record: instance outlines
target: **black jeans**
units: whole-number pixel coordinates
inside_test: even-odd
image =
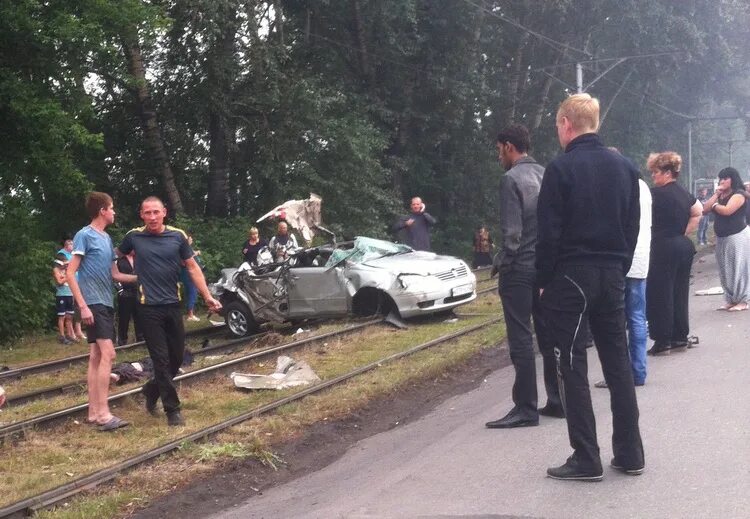
[[[136,297],[126,297],[118,296],[118,340],[120,344],[125,344],[128,339],[129,323],[132,318],[135,330],[136,341],[143,340],[143,334],[137,309],[138,306]]]
[[[619,462],[628,467],[638,467],[643,464],[644,456],[638,422],[639,414],[626,338],[626,325],[624,307],[625,278],[621,267],[573,266],[558,266],[553,281],[545,288],[541,301],[549,331],[555,342],[555,351],[563,383],[562,397],[565,405],[570,443],[578,462],[588,467],[600,467],[601,463],[587,374],[586,321],[590,326],[604,374],[609,386],[613,419],[613,451]]]
[[[541,315],[538,292],[535,281],[535,271],[510,270],[501,274],[499,281],[498,288],[503,307],[511,359],[516,374],[512,392],[512,396],[515,407],[522,415],[531,418],[538,417],[537,407],[538,397],[536,381],[536,369],[533,346],[531,322],[532,315],[538,343],[543,359],[545,388],[547,393],[547,403],[551,405],[561,405],[556,373],[556,367],[553,349],[544,320]]]
[[[180,403],[177,392],[172,380],[182,365],[185,346],[185,335],[181,309],[179,303],[169,305],[139,305],[137,310],[140,317],[146,343],[154,367],[154,377],[145,384],[142,391],[150,399],[161,398],[164,410],[168,413],[180,410]]]
[[[646,292],[647,316],[650,337],[655,341],[663,343],[686,342],[689,332],[688,302],[689,298],[689,280],[695,249],[691,241],[685,235],[652,242]]]

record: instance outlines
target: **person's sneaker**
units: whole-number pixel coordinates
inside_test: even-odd
[[[74,343],[80,343],[81,341],[79,338],[75,337],[66,336],[66,338],[71,344]]]
[[[670,345],[666,343],[655,342],[653,346],[647,351],[648,355],[655,356],[665,356],[670,354]]]
[[[167,414],[167,421],[169,426],[185,426],[185,421],[181,415],[180,411],[174,411]]]
[[[59,341],[57,342],[63,345],[70,345],[74,343],[71,340],[64,336],[60,335],[57,340]]]
[[[199,317],[195,315],[190,315],[192,316],[188,316],[187,319],[188,321],[192,321],[196,322],[200,321],[200,319]]]
[[[622,464],[615,458],[612,458],[610,465],[614,469],[625,474],[635,476],[642,474],[644,471],[644,466],[642,465],[638,467],[626,467]]]
[[[597,467],[588,467],[582,466],[572,455],[564,464],[558,467],[552,467],[547,469],[547,476],[553,479],[574,481],[597,482],[603,480],[603,471],[601,465]]]

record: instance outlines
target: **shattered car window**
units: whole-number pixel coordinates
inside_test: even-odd
[[[369,260],[402,253],[413,252],[412,248],[406,245],[365,237],[357,237],[354,242],[352,248],[343,250],[339,249],[333,251],[325,266],[329,268],[346,260],[356,263],[363,263]]]

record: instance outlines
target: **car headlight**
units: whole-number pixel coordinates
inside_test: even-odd
[[[440,286],[440,281],[432,276],[427,276],[415,274],[401,274],[398,278],[402,288],[411,291],[421,291],[425,292],[434,290]]]

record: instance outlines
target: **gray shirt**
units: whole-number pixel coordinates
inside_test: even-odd
[[[495,259],[494,263],[500,272],[506,272],[510,270],[520,270],[533,271],[535,267],[535,250],[537,238],[537,202],[544,172],[544,168],[531,157],[526,156],[518,160],[505,174],[500,184],[500,226],[502,233],[502,240],[500,249]]]
[[[72,253],[81,257],[80,267],[76,273],[83,298],[87,305],[101,304],[113,308],[113,295],[112,264],[116,259],[111,237],[105,232],[100,232],[89,225],[81,229],[74,237],[74,249]]]

